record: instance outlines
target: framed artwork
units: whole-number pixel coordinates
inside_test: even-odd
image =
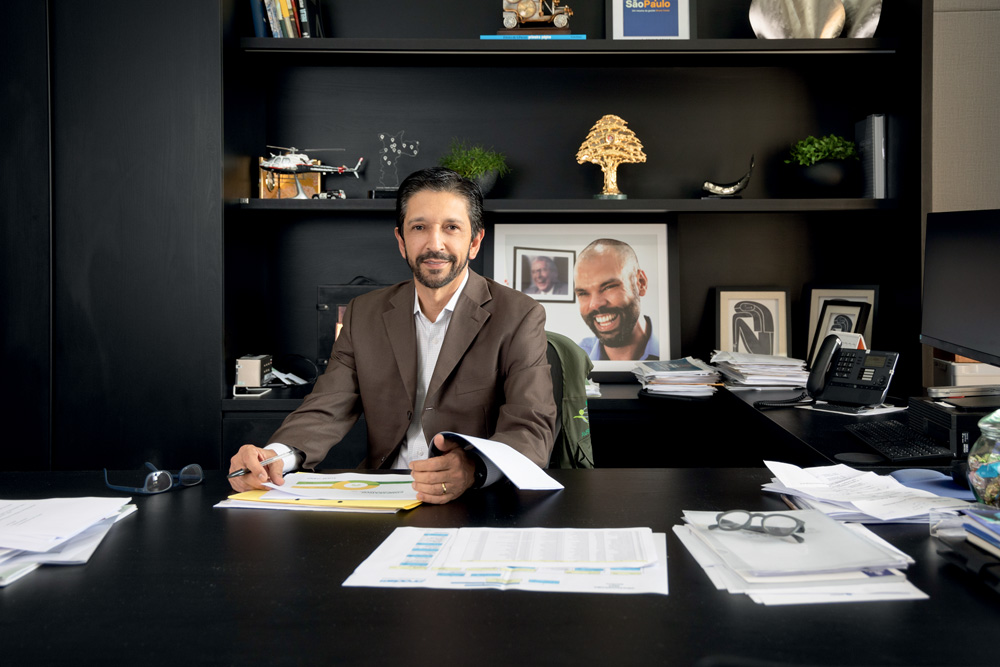
[[[790,306],[787,289],[724,288],[717,288],[717,348],[722,351],[781,356],[788,356],[790,336]]]
[[[834,300],[824,300],[818,320],[818,325],[814,333],[809,353],[808,364],[810,368],[822,342],[829,333],[836,332],[861,333],[866,325],[871,307],[868,303],[857,301]]]
[[[610,22],[606,29],[606,34],[616,40],[689,39],[693,38],[693,18],[690,0],[670,0],[669,2],[660,0],[606,0],[606,4],[610,4],[610,11],[606,10],[606,16]]]
[[[511,286],[539,301],[550,302],[566,302],[570,303],[574,302],[573,280],[576,258],[576,251],[552,248],[536,248],[514,247],[513,272]]]
[[[808,325],[808,342],[815,338],[816,330],[823,304],[827,301],[833,300],[844,301],[857,301],[867,303],[871,306],[864,329],[862,333],[867,346],[871,349],[872,339],[873,321],[877,312],[878,286],[870,285],[821,285],[808,287],[809,318]],[[809,362],[812,357],[812,349],[810,348]]]
[[[567,283],[568,295],[541,299],[547,315],[546,329],[565,335],[578,343],[593,361],[595,378],[608,378],[607,373],[630,373],[637,360],[670,359],[670,328],[666,224],[576,225],[495,224],[493,236],[493,279],[527,294],[531,258],[541,255],[552,258],[559,269],[566,265],[567,275],[559,274],[559,279]]]

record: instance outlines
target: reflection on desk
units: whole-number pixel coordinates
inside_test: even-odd
[[[383,664],[393,659],[410,665],[535,664],[693,665],[704,659],[726,655],[785,664],[955,664],[993,664],[993,643],[966,639],[992,636],[1000,620],[997,595],[938,557],[925,526],[875,526],[875,531],[917,560],[907,575],[931,600],[925,601],[763,608],[744,598],[717,591],[671,532],[684,510],[780,510],[784,505],[759,490],[770,474],[759,469],[612,469],[551,471],[566,488],[557,492],[519,492],[505,484],[472,493],[446,506],[425,505],[398,515],[344,515],[218,510],[211,507],[230,492],[222,473],[209,473],[203,485],[136,499],[139,511],[111,532],[87,565],[74,568],[43,568],[0,592],[4,664],[63,664],[84,654],[88,663],[176,665],[179,655],[192,664],[302,664],[309,661],[350,665]],[[399,526],[644,527],[667,534],[670,595],[621,596],[485,591],[392,590],[342,587],[343,580]],[[100,472],[55,473],[0,473],[0,487],[7,498],[107,495]]]

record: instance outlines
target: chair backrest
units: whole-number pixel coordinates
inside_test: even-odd
[[[546,332],[548,340],[547,355],[552,375],[553,393],[557,409],[554,445],[548,467],[573,468],[594,468],[594,460],[590,435],[589,416],[587,411],[586,380],[594,364],[579,346],[566,336],[553,332]]]

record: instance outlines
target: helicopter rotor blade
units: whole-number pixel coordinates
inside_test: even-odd
[[[347,149],[341,148],[307,148],[305,149],[301,149],[305,152],[312,152],[333,151],[343,151]]]

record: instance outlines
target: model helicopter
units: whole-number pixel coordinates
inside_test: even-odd
[[[302,173],[334,173],[339,174],[352,173],[356,178],[360,178],[359,174],[364,158],[360,157],[355,167],[322,165],[308,157],[305,151],[340,151],[345,149],[305,149],[301,152],[295,147],[269,146],[267,147],[285,152],[279,155],[272,154],[270,158],[259,163],[260,168],[270,173],[269,179],[274,179],[270,175],[275,173],[293,175],[296,185],[297,193],[294,198],[301,199],[309,198],[305,195],[297,176]],[[269,180],[267,187],[273,187],[274,183]]]

